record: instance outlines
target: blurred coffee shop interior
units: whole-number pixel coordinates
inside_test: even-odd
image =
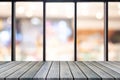
[[[74,29],[75,31],[74,22],[74,3],[70,2],[62,3],[51,3],[47,2],[46,5],[46,60],[51,61],[49,60],[56,61],[73,61],[74,59]],[[19,61],[39,61],[43,60],[43,2],[16,2],[15,15],[16,19],[15,23],[16,47],[16,60]],[[77,5],[77,60],[80,61],[103,61],[104,59],[104,3],[102,2],[78,2]],[[109,60],[112,61],[120,61],[120,2],[109,2],[108,5],[109,9],[108,15],[109,13],[108,19],[109,17],[108,24],[109,24],[108,29],[108,48]],[[0,61],[10,61],[11,59],[11,3],[9,2],[0,2]]]

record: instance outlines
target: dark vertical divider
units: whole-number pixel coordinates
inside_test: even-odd
[[[12,19],[11,17],[12,24],[12,28],[11,35],[12,33],[11,38],[11,43],[12,47],[11,52],[11,61],[15,61],[15,48],[16,50],[15,45],[15,2],[16,1],[12,0],[12,11],[11,15]]]
[[[108,1],[105,1],[104,4],[104,61],[108,61]]]
[[[46,61],[46,0],[43,0],[43,61]]]
[[[74,36],[74,61],[77,61],[77,1],[76,0],[74,1],[75,5],[74,10],[75,10],[74,13],[74,17],[75,19],[74,20],[74,25],[75,29],[74,33],[75,31]]]

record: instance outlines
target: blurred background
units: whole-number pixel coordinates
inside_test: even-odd
[[[5,2],[0,2],[0,61],[10,61],[11,59],[11,3]]]
[[[91,61],[103,61],[104,59],[104,4],[102,3],[77,3],[77,54],[78,52],[77,58],[78,60]]]
[[[59,61],[57,60],[66,61],[64,60],[73,61],[74,59],[74,3],[66,2],[68,3],[46,3],[46,60]],[[16,57],[17,61],[40,61],[44,58],[42,56],[43,54],[43,3],[41,2],[16,2],[16,32]],[[78,2],[77,5],[77,54],[77,59],[80,61],[103,61],[104,59],[104,3],[90,2]],[[108,31],[109,39],[109,60],[113,61],[117,61],[120,60],[120,48],[119,50],[120,42],[120,22],[119,24],[120,16],[120,3],[118,2],[110,2],[109,5],[109,33]],[[5,2],[0,2],[0,60],[3,61],[1,60],[9,61],[11,58],[11,3]]]
[[[74,59],[74,3],[46,3],[46,60],[55,60],[60,61],[58,60],[63,61],[73,61]]]
[[[39,61],[43,60],[43,3],[41,2],[16,2],[16,60],[19,61]]]

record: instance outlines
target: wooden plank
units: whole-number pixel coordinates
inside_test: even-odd
[[[79,67],[84,73],[87,77],[88,79],[89,80],[101,80],[101,78],[94,72],[88,67],[86,65],[79,61],[80,62],[77,61],[76,63]]]
[[[99,75],[102,79],[103,80],[114,80],[114,78],[110,75],[99,68],[92,64],[92,62],[84,61],[86,62],[82,62],[85,64],[92,70]]]
[[[67,62],[60,62],[60,80],[73,80],[73,76],[72,75],[68,65]]]
[[[103,64],[102,65],[115,71],[118,73],[120,73],[120,69],[118,67],[111,65],[106,62],[98,62],[99,64]]]
[[[34,77],[34,80],[46,80],[46,77],[48,73],[51,66],[52,62],[45,62],[45,63],[36,74]]]
[[[33,66],[37,63],[35,62],[30,62],[30,63],[24,66],[20,69],[15,72],[7,77],[6,80],[18,80],[18,78],[31,68]]]
[[[1,65],[0,64],[0,69],[7,66],[11,65],[11,64],[15,62],[8,62],[6,63],[5,63]]]
[[[0,80],[59,80],[57,79],[64,80],[120,80],[120,70],[119,63],[115,62],[52,62],[42,62],[44,63],[38,62],[19,62],[15,61],[17,62],[12,62],[4,63],[1,65],[0,66]]]
[[[114,64],[120,65],[120,60],[119,62],[117,61],[109,61]]]
[[[7,70],[0,74],[0,80],[3,80],[8,76],[16,71],[21,68],[28,63],[30,62],[22,62],[22,63],[15,66],[8,70]]]
[[[112,61],[118,63],[120,64],[120,61]]]
[[[107,63],[109,64],[117,67],[120,68],[120,64],[117,64],[113,62],[109,61]]]
[[[2,65],[6,63],[9,63],[9,61],[0,61],[0,65]]]
[[[110,62],[114,62],[120,64],[120,61],[108,61]]]
[[[55,63],[54,61],[49,71],[47,78],[47,80],[59,80],[59,62],[57,60]]]
[[[104,71],[109,74],[113,76],[116,80],[120,80],[120,74],[104,66],[96,62],[93,62],[91,63]]]
[[[35,75],[44,63],[42,62],[36,62],[38,63],[34,65],[36,66],[34,66],[23,75],[20,77],[20,80],[33,80],[34,75]]]
[[[83,73],[78,67],[75,63],[70,61],[71,62],[68,62],[70,69],[74,77],[74,80],[87,80],[87,79],[86,77]]]
[[[21,63],[19,62],[11,62],[9,63],[5,63],[7,64],[0,65],[0,74],[4,72],[5,71],[6,71],[19,64]]]

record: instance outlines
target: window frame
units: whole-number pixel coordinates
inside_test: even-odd
[[[15,20],[16,22],[15,17],[15,10],[16,8],[15,3],[18,2],[43,2],[43,61],[46,61],[46,2],[73,2],[74,4],[74,29],[75,27],[74,36],[74,61],[77,61],[77,2],[104,2],[104,61],[109,61],[108,54],[109,56],[108,51],[108,2],[119,2],[119,0],[3,0],[5,1],[0,1],[1,2],[11,2],[12,5],[11,6],[12,9],[11,14],[12,19],[11,17],[12,24],[11,22],[12,29],[11,34],[12,34],[11,37],[12,37],[11,40],[11,45],[12,43],[11,48],[11,61],[16,61],[16,54],[15,49],[16,51],[15,42]]]

